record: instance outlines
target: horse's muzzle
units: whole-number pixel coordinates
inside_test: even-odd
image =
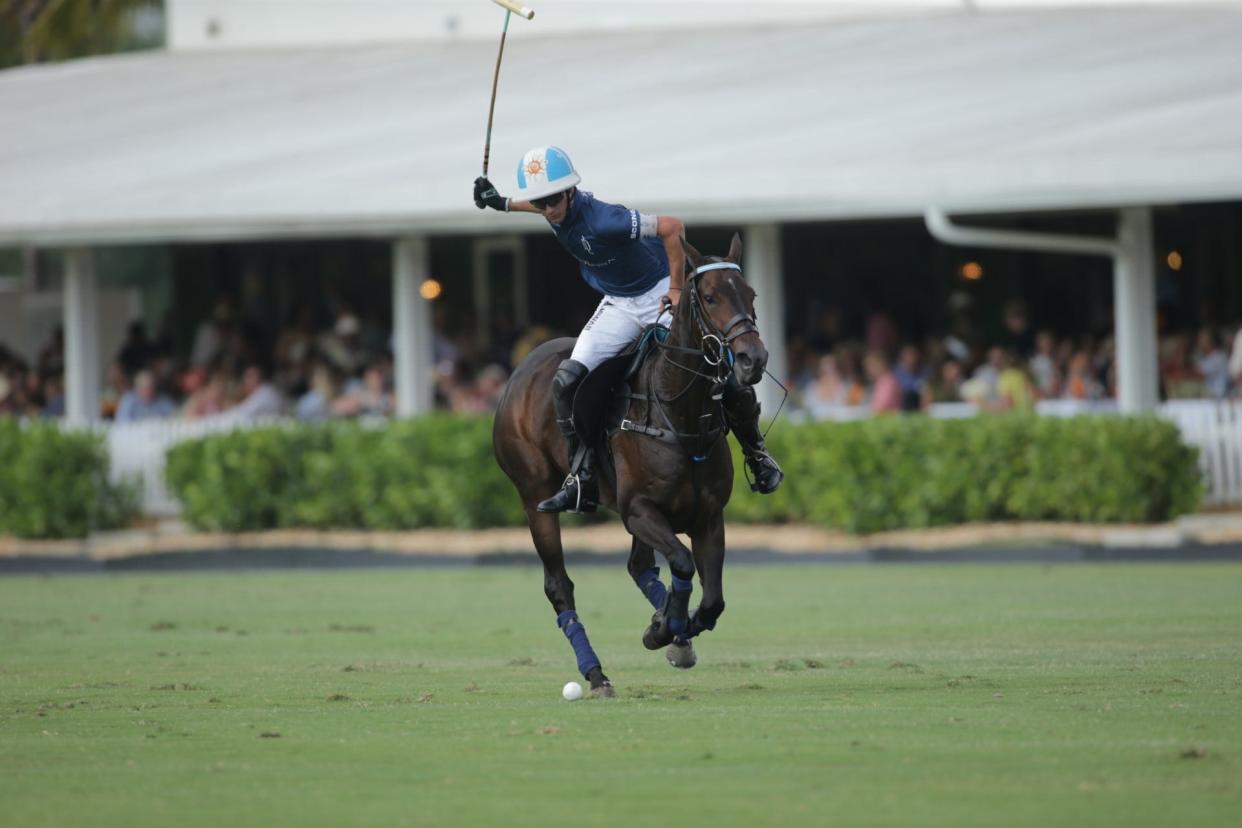
[[[734,370],[738,380],[743,384],[749,386],[757,384],[763,377],[768,359],[768,354],[765,348],[759,347],[735,351]]]

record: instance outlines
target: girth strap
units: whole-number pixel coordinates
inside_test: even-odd
[[[726,433],[726,427],[719,426],[704,433],[695,433],[681,432],[671,429],[664,429],[639,423],[627,418],[622,420],[620,424],[614,431],[627,432],[639,434],[672,444],[698,443],[703,450],[707,450]]]
[[[621,421],[619,428],[620,431],[631,432],[641,434],[659,439],[662,439],[665,435],[665,430],[635,422],[627,418]]]

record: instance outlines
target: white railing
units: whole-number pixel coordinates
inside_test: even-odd
[[[1200,450],[1199,463],[1207,485],[1204,501],[1207,506],[1242,504],[1242,401],[1186,400],[1174,400],[1162,404],[1159,414],[1178,425],[1186,442]]]
[[[142,477],[143,508],[150,515],[167,516],[179,514],[180,505],[164,482],[164,463],[167,450],[181,441],[236,429],[253,428],[260,424],[219,418],[195,421],[157,420],[97,426],[106,437],[111,458],[111,476],[115,479]],[[1207,486],[1205,505],[1242,504],[1242,401],[1177,400],[1163,403],[1156,413],[1178,425],[1186,442],[1200,450],[1200,464]],[[1107,415],[1116,414],[1116,404],[1110,401],[1092,402],[1050,400],[1037,403],[1037,413],[1048,416]],[[818,411],[822,419],[855,420],[870,416],[866,407],[842,406]],[[932,405],[931,415],[940,418],[961,418],[975,415],[975,408],[969,403]]]
[[[246,422],[224,417],[215,417],[195,420],[156,419],[122,423],[100,424],[93,427],[105,436],[111,462],[110,477],[115,481],[140,479],[142,489],[142,507],[146,514],[156,516],[174,516],[180,513],[181,505],[169,489],[164,478],[165,457],[168,450],[178,443],[208,435],[269,425],[273,422]]]

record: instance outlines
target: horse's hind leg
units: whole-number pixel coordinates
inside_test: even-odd
[[[543,565],[545,594],[556,612],[558,626],[572,646],[580,672],[589,683],[593,694],[610,698],[614,693],[611,683],[604,673],[599,659],[591,645],[584,627],[577,615],[574,594],[574,586],[565,569],[559,522],[557,514],[537,512],[532,506],[526,509],[531,535]]]
[[[653,608],[659,610],[663,608],[667,594],[667,588],[660,579],[660,568],[655,562],[654,548],[633,537],[632,545],[627,567],[630,575],[639,589],[644,595]]]

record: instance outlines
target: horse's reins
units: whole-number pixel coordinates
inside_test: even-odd
[[[708,365],[715,367],[728,360],[727,370],[733,367],[733,340],[750,333],[759,333],[759,326],[752,314],[743,312],[737,314],[725,324],[723,334],[704,317],[698,293],[698,277],[709,271],[741,271],[741,267],[732,262],[710,262],[694,269],[687,281],[691,290],[691,316],[703,337],[703,346],[698,350],[656,342],[666,353],[663,358],[675,367],[721,386],[728,378],[724,371],[713,377],[668,359],[667,351],[680,351],[685,354],[699,354]],[[764,431],[764,438],[775,424],[789,397],[789,389],[768,369],[763,370],[782,392],[780,403]],[[682,390],[662,402],[677,402],[695,383],[691,379]],[[714,361],[708,351],[707,344],[712,340],[717,346]],[[663,313],[662,309],[656,318],[657,323]]]
[[[705,272],[721,269],[742,270],[736,263],[721,261],[697,267],[688,280],[691,290],[691,309],[694,320],[703,334],[703,344],[713,339],[717,344],[718,357],[714,363],[708,355],[706,346],[700,349],[704,359],[709,365],[716,366],[723,362],[727,353],[730,369],[733,363],[731,345],[732,341],[747,333],[758,332],[757,323],[753,315],[743,312],[737,314],[725,323],[723,335],[702,314],[697,291],[697,277]],[[788,397],[789,391],[778,378],[765,368],[764,372],[783,392],[782,400],[768,427],[763,433],[765,437],[779,415]],[[723,376],[712,377],[696,372],[673,361],[673,365],[719,384],[725,380]],[[664,346],[670,350],[677,350],[694,353],[693,349]],[[676,400],[689,389],[689,385],[670,400]]]
[[[747,333],[758,331],[753,315],[745,312],[738,313],[725,324],[723,331],[712,324],[702,311],[700,295],[697,288],[697,277],[710,270],[729,269],[741,271],[741,267],[731,262],[713,262],[696,268],[687,280],[691,318],[701,337],[701,346],[697,349],[655,341],[665,362],[693,375],[679,391],[667,398],[660,397],[653,388],[650,394],[630,396],[648,403],[648,418],[652,407],[658,410],[673,437],[679,441],[689,437],[697,441],[697,450],[691,452],[691,457],[696,463],[706,459],[706,451],[718,439],[724,428],[723,424],[715,430],[706,428],[703,420],[713,418],[717,408],[712,406],[699,417],[700,428],[698,433],[682,433],[677,431],[664,406],[675,403],[695,386],[698,379],[704,379],[711,383],[709,398],[718,402],[721,397],[734,361],[731,343]],[[702,358],[707,365],[715,369],[713,375],[682,364],[670,357],[670,352],[690,354]],[[662,431],[633,423],[627,419],[622,422],[622,430],[633,430],[659,437]]]

